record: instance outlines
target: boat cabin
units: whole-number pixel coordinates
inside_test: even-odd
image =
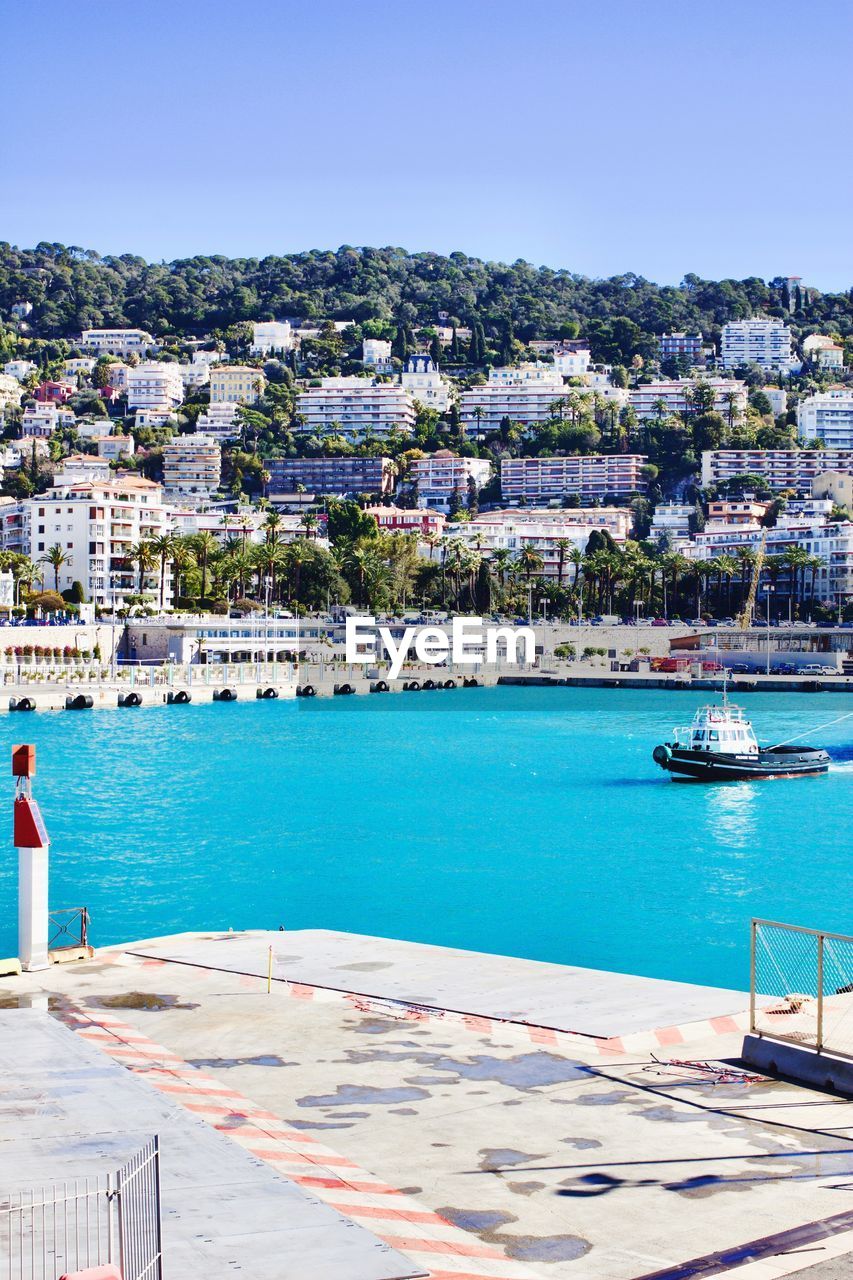
[[[757,755],[759,751],[758,743],[750,723],[744,716],[741,708],[730,705],[718,706],[710,705],[701,708],[697,711],[690,727],[675,729],[675,742],[679,747],[700,751],[739,755]]]

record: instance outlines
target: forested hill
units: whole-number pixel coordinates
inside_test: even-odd
[[[461,254],[408,253],[398,248],[352,248],[256,258],[196,257],[168,263],[148,263],[136,256],[102,257],[90,250],[43,243],[24,251],[0,242],[0,322],[9,320],[12,304],[26,299],[35,307],[27,322],[38,337],[71,337],[90,326],[140,326],[154,333],[199,336],[246,320],[287,317],[374,320],[409,326],[435,324],[440,310],[461,326],[480,320],[487,333],[500,338],[508,329],[521,341],[561,335],[590,337],[596,358],[609,359],[615,319],[625,319],[620,346],[641,353],[652,335],[674,330],[700,331],[714,339],[725,321],[757,314],[785,316],[801,333],[831,323],[844,337],[853,332],[853,292],[825,295],[807,287],[790,295],[782,280],[706,281],[688,274],[680,286],[660,286],[632,274],[599,280],[518,261],[510,265],[486,262]]]

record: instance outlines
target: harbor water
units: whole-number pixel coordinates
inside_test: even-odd
[[[825,777],[711,785],[674,783],[651,761],[652,748],[691,717],[702,695],[688,692],[513,687],[381,696],[16,716],[0,719],[5,759],[21,739],[37,744],[36,792],[51,836],[51,906],[90,908],[95,946],[184,930],[315,927],[357,932],[737,988],[748,984],[748,925],[752,915],[853,933],[849,836],[853,817],[853,717],[805,740],[829,747],[835,762]],[[853,710],[851,695],[753,694],[744,703],[762,743],[780,742]],[[16,866],[10,837],[0,871],[0,956],[15,952]],[[9,827],[14,780],[7,776]]]

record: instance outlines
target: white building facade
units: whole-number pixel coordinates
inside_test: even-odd
[[[530,502],[575,495],[584,500],[602,500],[609,497],[645,492],[648,485],[642,471],[648,460],[645,455],[625,454],[621,455],[581,455],[503,459],[501,463],[501,491],[505,501],[524,500]]]
[[[357,377],[323,378],[319,387],[309,387],[298,395],[296,411],[302,422],[300,429],[308,434],[339,434],[351,440],[362,440],[368,435],[383,439],[394,429],[409,433],[414,430],[416,417],[413,399],[409,392],[400,386]]]
[[[780,321],[769,319],[750,319],[730,322],[722,327],[721,357],[724,368],[735,368],[744,364],[754,364],[766,369],[786,371],[792,366],[792,334],[790,329]]]
[[[811,396],[801,401],[797,407],[797,422],[799,435],[807,440],[818,439],[829,449],[853,450],[853,388],[840,386]]]

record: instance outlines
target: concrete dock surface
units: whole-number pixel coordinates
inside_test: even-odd
[[[530,963],[309,930],[285,934],[185,935],[99,951],[93,960],[0,981],[0,1005],[48,998],[52,1013],[127,1071],[172,1090],[169,1096],[252,1153],[295,1181],[418,1267],[444,1280],[491,1276],[498,1280],[575,1277],[590,1280],[680,1280],[719,1275],[758,1280],[800,1273],[821,1280],[853,1273],[853,1101],[745,1072],[737,1063],[745,1025],[739,993],[667,990],[630,978],[619,1006],[619,977],[576,970],[541,977],[526,1008],[521,977]],[[578,996],[566,1022],[585,1017],[595,1032],[536,1023],[536,1016],[567,1006],[546,996],[549,977],[564,993],[600,978],[609,1014],[600,1021]],[[476,967],[463,999],[447,999],[466,962]],[[276,959],[270,993],[263,961],[272,945]],[[357,1274],[320,1268],[317,1277]],[[519,1021],[502,1022],[504,1008]]]

